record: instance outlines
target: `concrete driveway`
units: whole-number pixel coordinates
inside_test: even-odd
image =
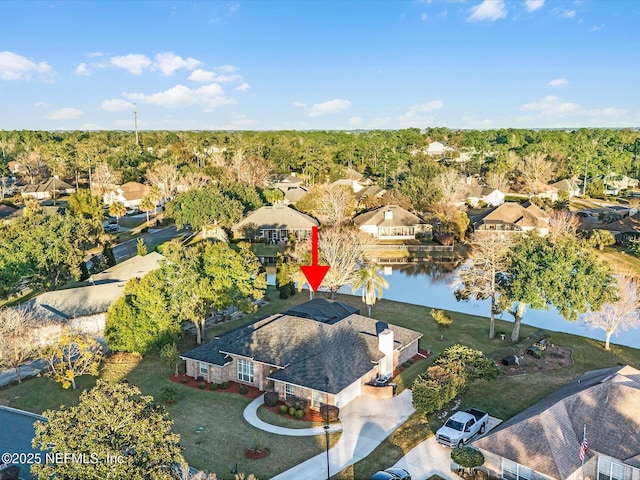
[[[451,449],[437,443],[434,435],[425,441],[416,446],[393,466],[403,468],[409,472],[414,480],[424,480],[435,474],[447,479],[460,479],[460,477],[451,471],[453,464],[451,457]],[[493,428],[502,422],[501,420],[494,417],[489,417],[487,428],[484,434],[473,438],[475,440],[485,435]]]
[[[411,391],[407,389],[395,397],[388,399],[378,399],[363,397],[358,397],[341,410],[340,417],[342,428],[342,437],[329,452],[330,475],[333,475],[370,454],[380,443],[409,417],[415,410],[412,404]],[[327,477],[326,453],[322,453],[276,476],[273,480],[319,480]]]

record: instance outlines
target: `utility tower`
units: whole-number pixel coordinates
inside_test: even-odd
[[[137,106],[135,102],[133,111],[134,117],[134,124],[135,138],[136,146],[139,146],[138,130],[137,117]]]

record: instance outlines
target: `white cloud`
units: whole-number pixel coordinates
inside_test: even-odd
[[[195,89],[191,89],[183,85],[178,85],[168,90],[148,95],[140,93],[131,93],[123,95],[130,100],[169,108],[173,108],[195,106],[204,106],[209,110],[222,105],[231,104],[235,103],[234,99],[225,97],[222,87],[216,83],[212,83]]]
[[[539,102],[535,102],[526,104],[521,107],[521,110],[535,112],[542,116],[564,115],[578,112],[582,109],[578,103],[564,102],[557,96],[546,96]]]
[[[63,108],[47,113],[43,117],[47,119],[59,120],[64,119],[72,119],[77,118],[83,115],[82,111],[74,108],[66,107],[68,108]]]
[[[341,99],[335,99],[324,102],[312,105],[308,111],[308,115],[312,117],[323,116],[337,113],[341,111],[347,110],[351,107],[351,103],[349,100]]]
[[[88,65],[85,63],[80,63],[76,68],[74,72],[75,75],[82,76],[88,76],[90,75],[90,71]]]
[[[153,68],[161,71],[163,75],[168,76],[172,75],[177,69],[185,69],[190,71],[202,65],[202,62],[191,57],[184,59],[180,56],[173,54],[173,52],[167,52],[163,53],[159,53],[155,55],[155,63],[153,64]]]
[[[464,115],[462,118],[463,126],[464,128],[483,129],[487,129],[492,128],[494,124],[492,120],[488,119],[482,119],[474,115]]]
[[[86,55],[90,58],[101,57],[106,56],[106,54],[102,52],[91,52]]]
[[[98,107],[100,110],[111,111],[111,112],[129,110],[133,108],[132,102],[120,99],[110,99],[108,100],[104,100],[100,106]]]
[[[536,10],[540,9],[544,6],[545,0],[525,0],[525,6],[529,12],[532,12]]]
[[[306,108],[306,104],[302,102],[297,101],[292,103],[293,106],[299,108]]]
[[[235,73],[235,70],[229,70],[229,66],[225,66],[214,69],[219,71],[210,71],[199,69],[195,69],[188,78],[188,80],[204,83],[210,83],[215,82],[220,83],[236,81],[242,80],[241,76]]]
[[[351,117],[348,121],[348,125],[351,126],[356,127],[354,126],[359,126],[362,124],[363,120],[361,116],[353,116],[355,117]]]
[[[41,107],[48,108],[49,105],[47,103],[40,101],[39,101],[34,104],[35,107]]]
[[[596,31],[598,31],[604,28],[604,24],[599,24],[601,25],[593,25],[589,30],[593,32]]]
[[[7,80],[29,80],[33,74],[38,74],[44,80],[49,80],[52,69],[50,65],[46,62],[34,62],[21,55],[7,51],[2,51],[0,54],[0,79]]]
[[[575,10],[567,10],[569,9],[562,10],[556,9],[554,10],[557,15],[562,18],[572,18],[575,16],[576,12]]]
[[[504,0],[483,0],[483,2],[476,6],[469,9],[470,14],[467,21],[483,21],[481,20],[495,21],[506,17],[507,13]]]
[[[244,82],[237,86],[235,89],[239,91],[247,91],[250,89],[250,85],[248,83]]]
[[[563,78],[557,78],[559,79],[554,79],[548,82],[548,86],[557,87],[562,87],[568,84],[568,83],[567,79]]]
[[[110,62],[111,65],[124,69],[135,75],[141,75],[145,69],[150,67],[152,65],[152,61],[144,55],[140,54],[129,54],[125,56],[117,56],[111,57]]]
[[[426,21],[428,18],[427,14],[425,13],[423,13],[420,18],[421,18],[422,21]]]
[[[408,111],[398,116],[390,116],[374,119],[371,123],[371,128],[402,128],[419,127],[434,123],[435,118],[433,114],[437,110],[441,109],[444,105],[443,101],[439,100],[435,100],[411,106]]]

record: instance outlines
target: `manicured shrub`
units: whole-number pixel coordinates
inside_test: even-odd
[[[483,454],[479,451],[473,448],[466,446],[456,448],[451,451],[451,459],[463,468],[467,473],[474,468],[483,465],[485,461]]]
[[[296,410],[295,413],[295,418],[300,419],[304,416],[305,412],[302,410]]]
[[[163,402],[169,404],[173,404],[177,402],[178,398],[178,393],[177,389],[173,386],[168,386],[163,388],[161,394],[161,398]]]
[[[241,385],[239,389],[240,394],[246,394],[248,391],[248,387],[245,385]]]
[[[205,389],[206,387],[206,383],[202,382],[198,384],[198,388],[201,389]]]
[[[288,409],[289,415],[294,416],[295,416],[295,412],[298,410],[294,407],[289,407],[289,411]]]
[[[230,388],[230,386],[228,382],[222,382],[220,385],[220,389],[221,389],[225,390]]]
[[[189,379],[189,378],[185,376],[185,378],[184,376],[181,380],[181,382],[184,384],[188,383]]]
[[[273,407],[277,405],[279,398],[279,394],[276,392],[266,392],[264,396],[264,402],[267,407]]]
[[[214,391],[218,389],[218,384],[214,383],[213,382],[210,386],[210,388],[213,392]]]
[[[283,404],[279,406],[279,411],[281,414],[285,414],[287,413],[289,408],[285,405]]]
[[[407,363],[410,365],[414,364],[415,362],[411,357],[408,361],[407,359]]]

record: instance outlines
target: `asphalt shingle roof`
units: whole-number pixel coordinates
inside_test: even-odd
[[[395,348],[403,347],[420,338],[421,333],[354,314],[327,323],[310,318],[303,318],[285,313],[254,322],[227,333],[214,341],[185,353],[181,357],[223,366],[231,360],[228,354],[250,358],[255,361],[279,367],[269,378],[325,392],[325,376],[329,380],[327,393],[336,394],[371,370],[384,355],[379,351],[377,334],[387,328],[394,331]],[[304,304],[293,309],[303,312],[314,312],[313,301],[309,308]]]
[[[233,226],[232,230],[236,231],[246,224],[254,223],[265,229],[310,229],[314,226],[318,226],[318,222],[311,217],[292,208],[282,205],[275,206],[264,206],[252,212],[240,222]]]
[[[586,425],[589,448],[588,457],[593,455],[592,451],[618,459],[631,465],[637,465],[640,458],[640,419],[637,414],[640,403],[640,371],[629,366],[597,370],[589,372],[500,425],[484,437],[473,442],[475,446],[511,460],[554,478],[567,478],[582,465],[578,455],[584,427]]]
[[[383,206],[371,211],[360,214],[353,219],[356,226],[370,225],[383,226],[412,226],[420,224],[425,224],[425,222],[415,215],[397,205],[390,205],[386,206]],[[385,219],[385,212],[392,211],[392,219]]]

